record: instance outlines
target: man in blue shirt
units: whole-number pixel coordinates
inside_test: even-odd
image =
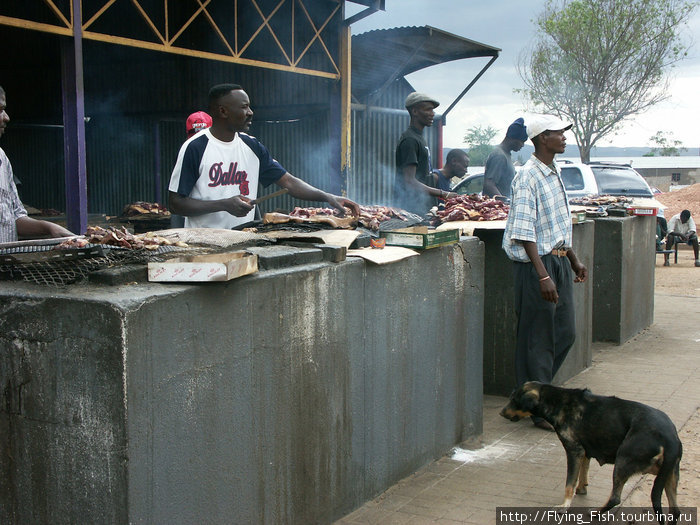
[[[510,259],[514,261],[515,307],[518,320],[515,360],[517,386],[532,380],[550,384],[575,340],[575,317],[573,297],[573,283],[586,281],[588,270],[578,259],[572,248],[572,230],[570,212],[559,168],[554,160],[555,154],[564,152],[566,141],[564,134],[572,125],[554,116],[544,115],[535,117],[527,123],[528,137],[533,141],[535,152],[512,183],[512,202],[503,237],[503,248]],[[542,429],[553,430],[550,424],[541,419],[533,418],[535,425]]]
[[[526,131],[523,118],[518,118],[509,126],[504,139],[489,155],[485,163],[483,194],[491,197],[499,195],[509,198],[511,197],[511,184],[515,174],[515,169],[511,157],[511,152],[515,152],[520,151],[528,137]]]
[[[458,149],[451,149],[448,153],[445,160],[445,166],[441,169],[432,170],[435,178],[433,186],[447,193],[451,192],[452,182],[454,180],[459,181],[467,172],[470,160],[468,155],[464,150]],[[441,196],[439,200],[445,200]]]

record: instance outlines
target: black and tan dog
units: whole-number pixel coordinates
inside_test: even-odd
[[[587,494],[589,460],[594,457],[601,465],[608,463],[614,464],[612,493],[608,501],[599,511],[604,512],[619,504],[623,487],[630,476],[639,473],[650,473],[656,475],[651,494],[652,506],[658,516],[662,511],[661,494],[665,490],[671,513],[676,519],[679,514],[676,496],[682,447],[676,428],[668,416],[659,410],[637,402],[592,394],[588,389],[566,389],[536,382],[528,382],[512,393],[508,405],[499,413],[504,417],[515,421],[531,415],[538,416],[552,424],[566,452],[567,468],[564,507],[570,507],[574,496],[574,486],[578,479],[577,494]]]

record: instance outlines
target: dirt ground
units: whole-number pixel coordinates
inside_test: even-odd
[[[684,245],[679,247],[678,258],[678,263],[674,264],[674,255],[670,254],[670,266],[666,267],[663,266],[663,255],[656,255],[655,289],[656,293],[673,295],[696,296],[700,296],[700,267],[696,268],[694,265],[694,255],[692,247]]]
[[[679,430],[679,435],[683,444],[683,454],[680,470],[680,480],[678,490],[678,503],[682,506],[698,506],[700,502],[700,409]],[[678,264],[674,264],[672,255],[669,267],[663,267],[663,256],[657,254],[655,278],[655,290],[657,294],[691,296],[700,296],[700,267],[695,268],[692,247],[687,249],[679,250]],[[653,476],[645,475],[640,483],[630,494],[624,505],[628,507],[645,507],[649,505],[651,488],[653,483]],[[664,495],[662,501],[665,509],[667,503]]]

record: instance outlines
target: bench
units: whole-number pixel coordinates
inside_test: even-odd
[[[675,253],[675,257],[674,264],[677,264],[677,247],[676,250],[656,250],[656,255],[660,254],[664,254],[665,257],[673,253]]]

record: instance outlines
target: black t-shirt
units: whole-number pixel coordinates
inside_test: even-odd
[[[485,179],[490,179],[497,187],[501,195],[511,198],[511,185],[515,174],[515,170],[510,155],[499,146],[492,151],[487,158],[485,165]]]
[[[437,204],[436,198],[424,192],[406,186],[403,175],[403,166],[416,165],[416,180],[428,186],[434,186],[431,167],[430,153],[427,143],[420,132],[410,126],[401,136],[396,149],[396,164],[397,170],[394,191],[394,205],[398,207],[417,214],[423,215],[429,211],[431,207]]]

